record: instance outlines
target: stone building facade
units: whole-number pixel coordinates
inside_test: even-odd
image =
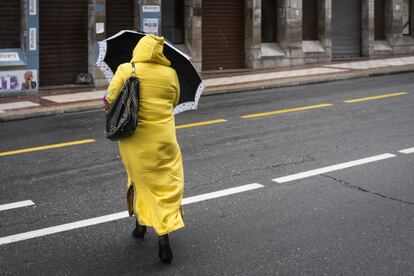
[[[177,45],[192,57],[193,62],[199,71],[258,69],[264,69],[295,66],[316,63],[329,62],[333,60],[388,57],[414,54],[414,22],[411,18],[414,13],[414,1],[408,0],[271,0],[274,10],[270,14],[276,26],[275,30],[274,41],[268,41],[262,38],[263,30],[268,22],[263,22],[264,13],[268,12],[265,0],[209,0],[207,5],[201,0],[182,0],[181,8],[184,15],[183,30],[183,40]],[[229,53],[224,52],[218,60],[211,60],[212,66],[205,65],[209,60],[209,56],[204,51],[220,54],[218,49],[229,46],[225,44],[220,45],[220,41],[226,40],[226,34],[220,30],[220,24],[241,24],[234,18],[240,16],[240,11],[232,16],[232,10],[237,10],[237,6],[242,7],[242,40],[231,41],[232,37],[228,30],[233,28],[227,28],[229,39],[228,44],[240,44],[243,54],[238,56],[243,60],[234,67],[220,66],[220,60],[224,61]],[[135,3],[136,14],[135,25],[140,29],[139,9],[144,5],[165,5],[166,0],[140,0]],[[314,26],[314,35],[309,35],[309,30],[304,34],[307,25]],[[158,33],[170,39],[169,35],[164,33],[162,22]],[[218,22],[209,33],[207,24],[211,22]],[[208,9],[219,14],[223,19],[217,19]],[[168,11],[171,11],[173,1],[169,0]],[[95,72],[95,78],[99,79],[99,72]],[[213,43],[205,43],[207,39],[213,40]],[[355,30],[353,35],[349,30]],[[342,37],[340,31],[345,31]],[[347,39],[352,41],[347,45]],[[225,11],[224,15],[218,12]],[[308,15],[309,11],[315,14]],[[163,13],[161,20],[165,19]],[[341,27],[344,23],[349,22]]]
[[[73,85],[77,73],[89,73],[94,81],[93,86],[102,87],[107,84],[95,63],[97,56],[97,42],[107,38],[122,29],[155,30],[159,35],[163,35],[192,57],[193,62],[199,71],[256,70],[328,62],[332,60],[388,57],[414,54],[414,0],[224,0],[58,0],[18,0],[3,0],[0,6],[0,30],[0,84],[0,96],[9,93],[11,85],[11,72],[19,71],[21,79],[27,70],[32,70],[37,84],[32,90],[36,91],[40,87]],[[6,23],[15,20],[17,28],[12,29]],[[15,83],[17,88],[23,87]]]

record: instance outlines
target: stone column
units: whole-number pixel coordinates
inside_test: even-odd
[[[385,14],[386,24],[385,35],[386,39],[392,47],[397,46],[402,43],[403,38],[402,31],[402,0],[387,0],[386,3],[386,9]]]
[[[319,0],[318,3],[318,32],[319,40],[321,43],[325,51],[325,56],[332,58],[332,36],[331,32],[332,6],[332,0]]]
[[[202,67],[202,0],[185,0],[185,44],[189,51],[192,58],[192,62],[195,66],[196,70],[201,71]]]
[[[282,0],[280,3],[279,15],[281,19],[279,22],[282,24],[278,30],[280,30],[278,37],[279,42],[281,47],[283,48],[287,55],[287,58],[290,58],[292,66],[296,65],[300,65],[304,63],[303,59],[302,42],[302,0]]]
[[[374,0],[361,0],[361,55],[365,57],[370,57],[374,55],[375,34],[374,15],[375,14],[374,9]]]
[[[106,32],[105,9],[105,0],[88,0],[88,71],[92,76],[94,81],[95,87],[103,87],[108,84],[105,78],[99,68],[95,65],[99,52],[98,45],[98,41],[104,40],[106,37]],[[97,23],[104,23],[104,31],[98,34],[96,28]]]
[[[246,0],[245,3],[245,60],[246,68],[255,69],[260,67],[261,49],[261,0]]]

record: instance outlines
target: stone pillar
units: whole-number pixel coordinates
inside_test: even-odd
[[[94,81],[95,87],[103,87],[108,84],[104,76],[100,70],[95,64],[99,53],[98,45],[98,41],[104,40],[106,37],[106,31],[105,8],[105,0],[88,0],[88,64],[88,71],[92,76]],[[96,29],[98,23],[101,27],[103,23],[103,31]],[[99,33],[96,32],[99,31]]]
[[[246,0],[245,3],[245,60],[246,68],[255,69],[260,67],[261,49],[261,0]]]
[[[281,6],[279,14],[281,19],[281,26],[277,29],[281,31],[279,36],[278,34],[278,39],[282,48],[283,48],[286,53],[288,58],[290,58],[292,66],[297,65],[303,64],[302,37],[302,0],[283,0],[280,2]]]
[[[202,67],[202,0],[185,0],[185,44],[189,51],[192,58],[192,62],[196,69],[196,70],[201,71]]]
[[[374,0],[361,0],[361,55],[365,57],[370,57],[374,55],[375,35],[374,6]]]
[[[386,24],[385,35],[388,42],[392,47],[397,46],[402,43],[403,38],[402,31],[402,0],[387,0],[386,3]]]
[[[318,3],[318,32],[319,40],[321,43],[325,51],[325,56],[331,58],[332,54],[332,40],[331,36],[332,36],[331,32],[332,6],[332,0],[319,0]]]

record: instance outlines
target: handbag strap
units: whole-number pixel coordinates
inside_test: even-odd
[[[131,62],[132,67],[132,71],[131,75],[136,76],[135,67],[135,63],[133,62]]]

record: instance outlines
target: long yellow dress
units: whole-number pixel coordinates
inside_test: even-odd
[[[130,215],[135,214],[138,220],[139,224],[153,227],[158,235],[163,235],[184,227],[181,209],[181,203],[183,195],[184,182],[182,158],[181,153],[176,137],[173,108],[179,101],[179,84],[176,72],[170,66],[170,62],[163,54],[164,38],[151,35],[147,35],[140,40],[133,52],[132,60],[135,64],[135,70],[140,82],[140,99],[138,115],[138,127],[132,136],[120,140],[119,145],[120,154],[128,175],[128,193],[127,198],[133,198],[133,202],[129,201],[128,207]],[[109,86],[107,95],[109,102],[114,102],[127,78],[131,75],[132,66],[129,62],[119,66]]]

